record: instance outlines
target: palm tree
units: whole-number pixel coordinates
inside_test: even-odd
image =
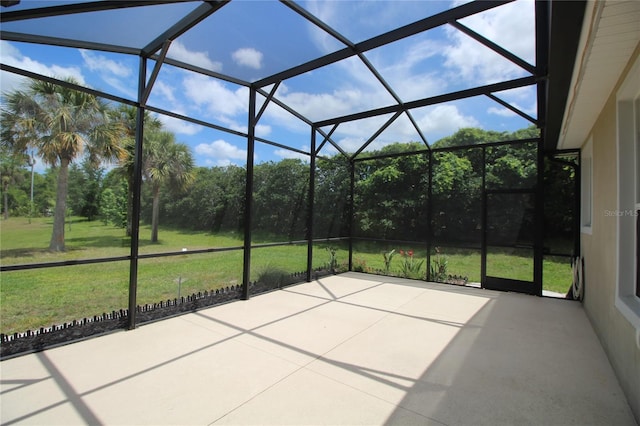
[[[133,209],[133,185],[135,158],[135,139],[137,122],[136,118],[137,112],[137,108],[132,106],[124,105],[114,111],[115,117],[124,126],[125,137],[123,141],[124,154],[120,159],[120,165],[118,169],[121,175],[126,179],[128,191],[127,202],[127,219],[126,232],[127,236],[131,236]],[[162,124],[160,120],[150,115],[149,111],[145,110],[144,119],[145,140],[148,140],[148,135],[161,130]]]
[[[17,90],[6,95],[4,107],[2,111],[2,143],[17,152],[23,152],[29,148],[34,148],[45,163],[53,167],[58,167],[58,176],[53,229],[49,247],[50,251],[65,251],[64,226],[68,188],[68,175],[69,165],[77,158],[83,155],[96,164],[103,160],[115,160],[123,155],[120,143],[123,134],[121,125],[110,118],[108,105],[96,96],[64,86],[33,79],[26,90]],[[68,78],[67,83],[78,84],[74,79]]]
[[[148,137],[145,137],[143,153],[143,174],[146,182],[150,185],[153,199],[152,210],[152,223],[151,242],[158,242],[158,237],[160,191],[164,184],[179,190],[184,190],[194,181],[195,177],[193,172],[194,162],[192,155],[187,145],[176,142],[174,134],[166,131],[149,132]]]

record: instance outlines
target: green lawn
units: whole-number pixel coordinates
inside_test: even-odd
[[[3,272],[0,282],[0,331],[7,334],[42,327],[128,307],[129,261],[112,262]],[[141,253],[157,253],[186,250],[184,255],[144,259],[139,260],[137,304],[154,303],[176,297],[242,283],[243,250],[239,250],[189,255],[189,250],[216,247],[237,247],[242,245],[242,235],[215,235],[160,228],[160,242],[154,245],[149,242],[150,228],[141,227]],[[129,255],[129,240],[122,229],[106,226],[99,222],[88,222],[76,218],[66,229],[67,252],[50,254],[47,250],[52,225],[51,218],[33,219],[31,224],[24,218],[12,218],[0,223],[0,256],[3,265],[123,256]],[[274,269],[292,273],[306,270],[307,248],[305,244],[252,249],[252,281],[257,280],[261,274]],[[480,253],[475,251],[452,250],[446,253],[448,273],[467,276],[470,281],[480,281]],[[570,266],[561,260],[553,259],[545,263],[545,288],[565,293],[570,281]],[[357,248],[354,253],[354,267],[362,265],[369,270],[384,270],[383,250],[375,247]],[[314,267],[324,267],[330,259],[326,244],[314,244]],[[346,244],[332,244],[337,248],[336,259],[342,270],[346,269],[348,253]],[[402,257],[398,254],[391,261],[390,274],[402,276]],[[511,269],[521,260],[505,253],[502,260]],[[425,257],[425,252],[416,250],[414,257],[419,260]],[[424,276],[426,266],[422,264],[418,275]]]
[[[494,249],[487,257],[487,269],[497,276],[523,280],[533,280],[533,262],[526,254],[511,250],[504,249],[500,250]],[[481,250],[450,248],[441,248],[439,254],[431,253],[432,263],[437,256],[447,261],[447,275],[452,275],[466,277],[469,282],[481,282]],[[543,289],[563,294],[567,293],[572,281],[572,275],[570,259],[561,257],[545,257],[543,263]],[[355,244],[353,259],[354,268],[361,267],[366,271],[384,271],[385,266],[383,253],[389,251],[395,247],[381,247],[367,242],[366,244]],[[398,276],[403,276],[402,266],[403,258],[396,252],[391,261],[390,274]],[[421,259],[426,258],[426,250],[421,250],[410,247],[404,247],[403,251],[414,249],[414,257]],[[426,276],[426,269],[424,263],[420,271],[420,276]],[[346,251],[343,256],[347,256]]]

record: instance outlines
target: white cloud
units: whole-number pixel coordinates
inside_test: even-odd
[[[336,19],[341,16],[338,9],[340,2],[322,1],[312,0],[307,2],[306,7],[309,12],[317,17],[321,20],[336,28]],[[318,29],[315,25],[310,23],[307,26],[309,35],[318,49],[324,54],[326,54],[336,50],[345,46],[326,32]]]
[[[240,113],[246,114],[248,99],[248,89],[244,87],[233,90],[229,89],[225,84],[218,80],[202,75],[191,74],[182,81],[185,89],[185,94],[189,99],[199,106],[204,106],[210,112],[217,115],[229,116],[233,116]]]
[[[470,127],[481,127],[479,122],[473,116],[466,116],[461,113],[456,106],[452,105],[442,104],[429,109],[423,113],[415,112],[414,116],[419,126],[430,143],[432,143],[441,138],[452,134],[461,128]]]
[[[133,70],[123,63],[110,59],[107,57],[85,49],[78,49],[81,55],[85,66],[91,71],[99,75],[102,80],[110,86],[125,94],[134,100],[137,96],[137,91],[135,85],[132,85],[132,81],[129,77],[134,74]]]
[[[192,51],[188,49],[180,42],[176,40],[172,42],[167,55],[171,58],[203,68],[211,71],[215,71],[219,72],[222,71],[222,63],[210,59],[207,52]]]
[[[486,111],[490,114],[506,117],[514,117],[518,115],[510,110],[506,108],[502,107],[489,107]],[[536,103],[534,102],[532,106],[528,107],[521,107],[518,103],[514,102],[509,102],[509,104],[523,112],[531,116],[535,117],[537,113]]]
[[[116,89],[120,92],[124,94],[131,99],[137,99],[137,90],[135,87],[131,86],[129,81],[116,78],[109,76],[103,76],[103,79],[107,84]]]
[[[5,64],[46,76],[62,79],[72,77],[82,85],[86,85],[85,79],[80,68],[76,66],[70,67],[65,67],[57,65],[46,65],[38,61],[25,56],[11,43],[2,40],[0,43],[0,61]],[[12,91],[20,88],[26,82],[26,78],[7,72],[3,72],[0,81],[0,85],[2,92]]]
[[[518,114],[516,114],[512,111],[506,108],[491,107],[486,110],[490,114],[496,115],[504,117],[514,117]]]
[[[283,149],[276,149],[278,150],[274,150],[274,154],[279,157],[285,159],[299,159],[303,161],[308,162],[310,158],[309,155],[302,154],[294,151]],[[301,148],[304,150],[309,150],[309,146]]]
[[[270,122],[276,125],[281,126],[291,131],[298,133],[304,133],[308,134],[311,128],[307,124],[285,110],[275,103],[271,102],[266,109],[261,122]],[[284,95],[288,94],[288,89],[284,83],[282,83],[279,88],[276,97],[280,100],[284,102]]]
[[[485,37],[510,51],[525,60],[533,63],[535,55],[535,32],[533,14],[533,2],[527,1],[512,3],[495,8],[483,13],[470,16],[461,20],[462,23]],[[446,27],[446,32],[452,44],[443,51],[446,57],[445,65],[454,70],[459,77],[477,84],[485,84],[502,80],[516,78],[526,74],[524,70],[452,27]],[[530,10],[526,11],[527,6]]]
[[[353,137],[343,137],[336,139],[335,137],[333,138],[337,145],[341,148],[347,152],[352,153],[359,150],[366,141],[367,140],[363,138]]]
[[[442,93],[449,84],[440,69],[434,69],[434,63],[443,59],[439,57],[446,47],[441,41],[430,39],[421,39],[401,48],[393,54],[388,51],[383,55],[375,51],[369,52],[365,54],[402,100],[407,101],[433,96]]]
[[[525,86],[495,93],[496,95],[506,100],[523,101],[529,101],[536,99],[537,90],[537,86]]]
[[[196,146],[195,149],[196,154],[200,155],[206,158],[206,164],[223,166],[235,163],[246,161],[247,150],[239,148],[221,139],[219,139],[209,143],[202,143]]]
[[[157,80],[153,86],[152,91],[157,93],[163,97],[171,103],[176,103],[176,98],[174,92],[174,87],[167,84],[162,81]]]
[[[332,118],[391,104],[392,102],[386,98],[390,97],[386,92],[362,90],[362,88],[355,87],[337,89],[330,93],[291,92],[277,97],[279,99],[302,115],[313,121],[317,121]],[[381,96],[386,100],[381,102]]]
[[[232,58],[238,65],[245,66],[256,69],[260,69],[262,65],[263,54],[259,51],[253,48],[241,48],[232,53]]]
[[[96,71],[102,74],[111,74],[120,77],[128,77],[132,74],[132,70],[128,68],[125,64],[107,58],[94,52],[83,49],[79,49],[85,65],[92,71]]]
[[[202,127],[198,125],[182,120],[169,116],[158,114],[157,117],[161,122],[164,128],[165,129],[171,132],[186,135],[192,135],[196,134],[202,130]]]

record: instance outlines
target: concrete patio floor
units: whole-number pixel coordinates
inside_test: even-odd
[[[636,425],[635,421],[610,365],[580,304],[576,302],[353,273],[347,273],[257,296],[246,302],[236,302],[57,348],[0,362],[2,424],[209,425],[375,425],[388,424],[433,425],[529,424],[542,425]]]

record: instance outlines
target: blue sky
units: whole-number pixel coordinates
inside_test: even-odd
[[[248,81],[254,81],[345,47],[340,42],[306,21],[280,2],[235,0],[172,42],[167,56]],[[526,76],[526,72],[452,27],[447,25],[365,53],[366,57],[390,84],[404,102],[490,83]],[[276,93],[277,98],[313,121],[320,120],[393,104],[394,100],[358,57],[348,59],[282,82]],[[0,58],[5,64],[56,77],[73,76],[84,85],[134,100],[137,92],[138,57],[129,55],[0,41]],[[198,6],[198,2],[88,14],[79,20],[77,15],[2,24],[4,31],[25,32],[140,47],[152,40],[174,21]],[[248,88],[185,71],[165,64],[161,70],[148,102],[153,106],[243,132],[247,129]],[[446,9],[461,2],[415,1],[334,1],[300,1],[301,6],[356,43]],[[479,127],[489,130],[515,130],[530,125],[527,121],[487,98],[481,97],[413,110],[412,114],[430,143],[463,127]],[[534,6],[531,0],[521,0],[460,21],[534,65]],[[200,167],[246,163],[246,142],[244,138],[160,115],[165,127],[176,133],[177,139],[190,146]],[[258,136],[305,151],[309,149],[310,127],[274,104],[270,104],[256,130]],[[354,152],[387,120],[388,116],[339,125],[333,139],[347,151]],[[406,116],[402,116],[369,146],[374,150],[389,143],[420,140]],[[498,94],[503,99],[536,117],[535,87],[528,87]],[[255,160],[259,162],[300,156],[295,152],[257,143]],[[2,71],[0,82],[3,93],[20,85],[21,77]],[[331,155],[338,151],[327,145],[322,154]],[[23,0],[22,7],[30,6],[30,2]],[[264,98],[258,97],[259,108]]]

